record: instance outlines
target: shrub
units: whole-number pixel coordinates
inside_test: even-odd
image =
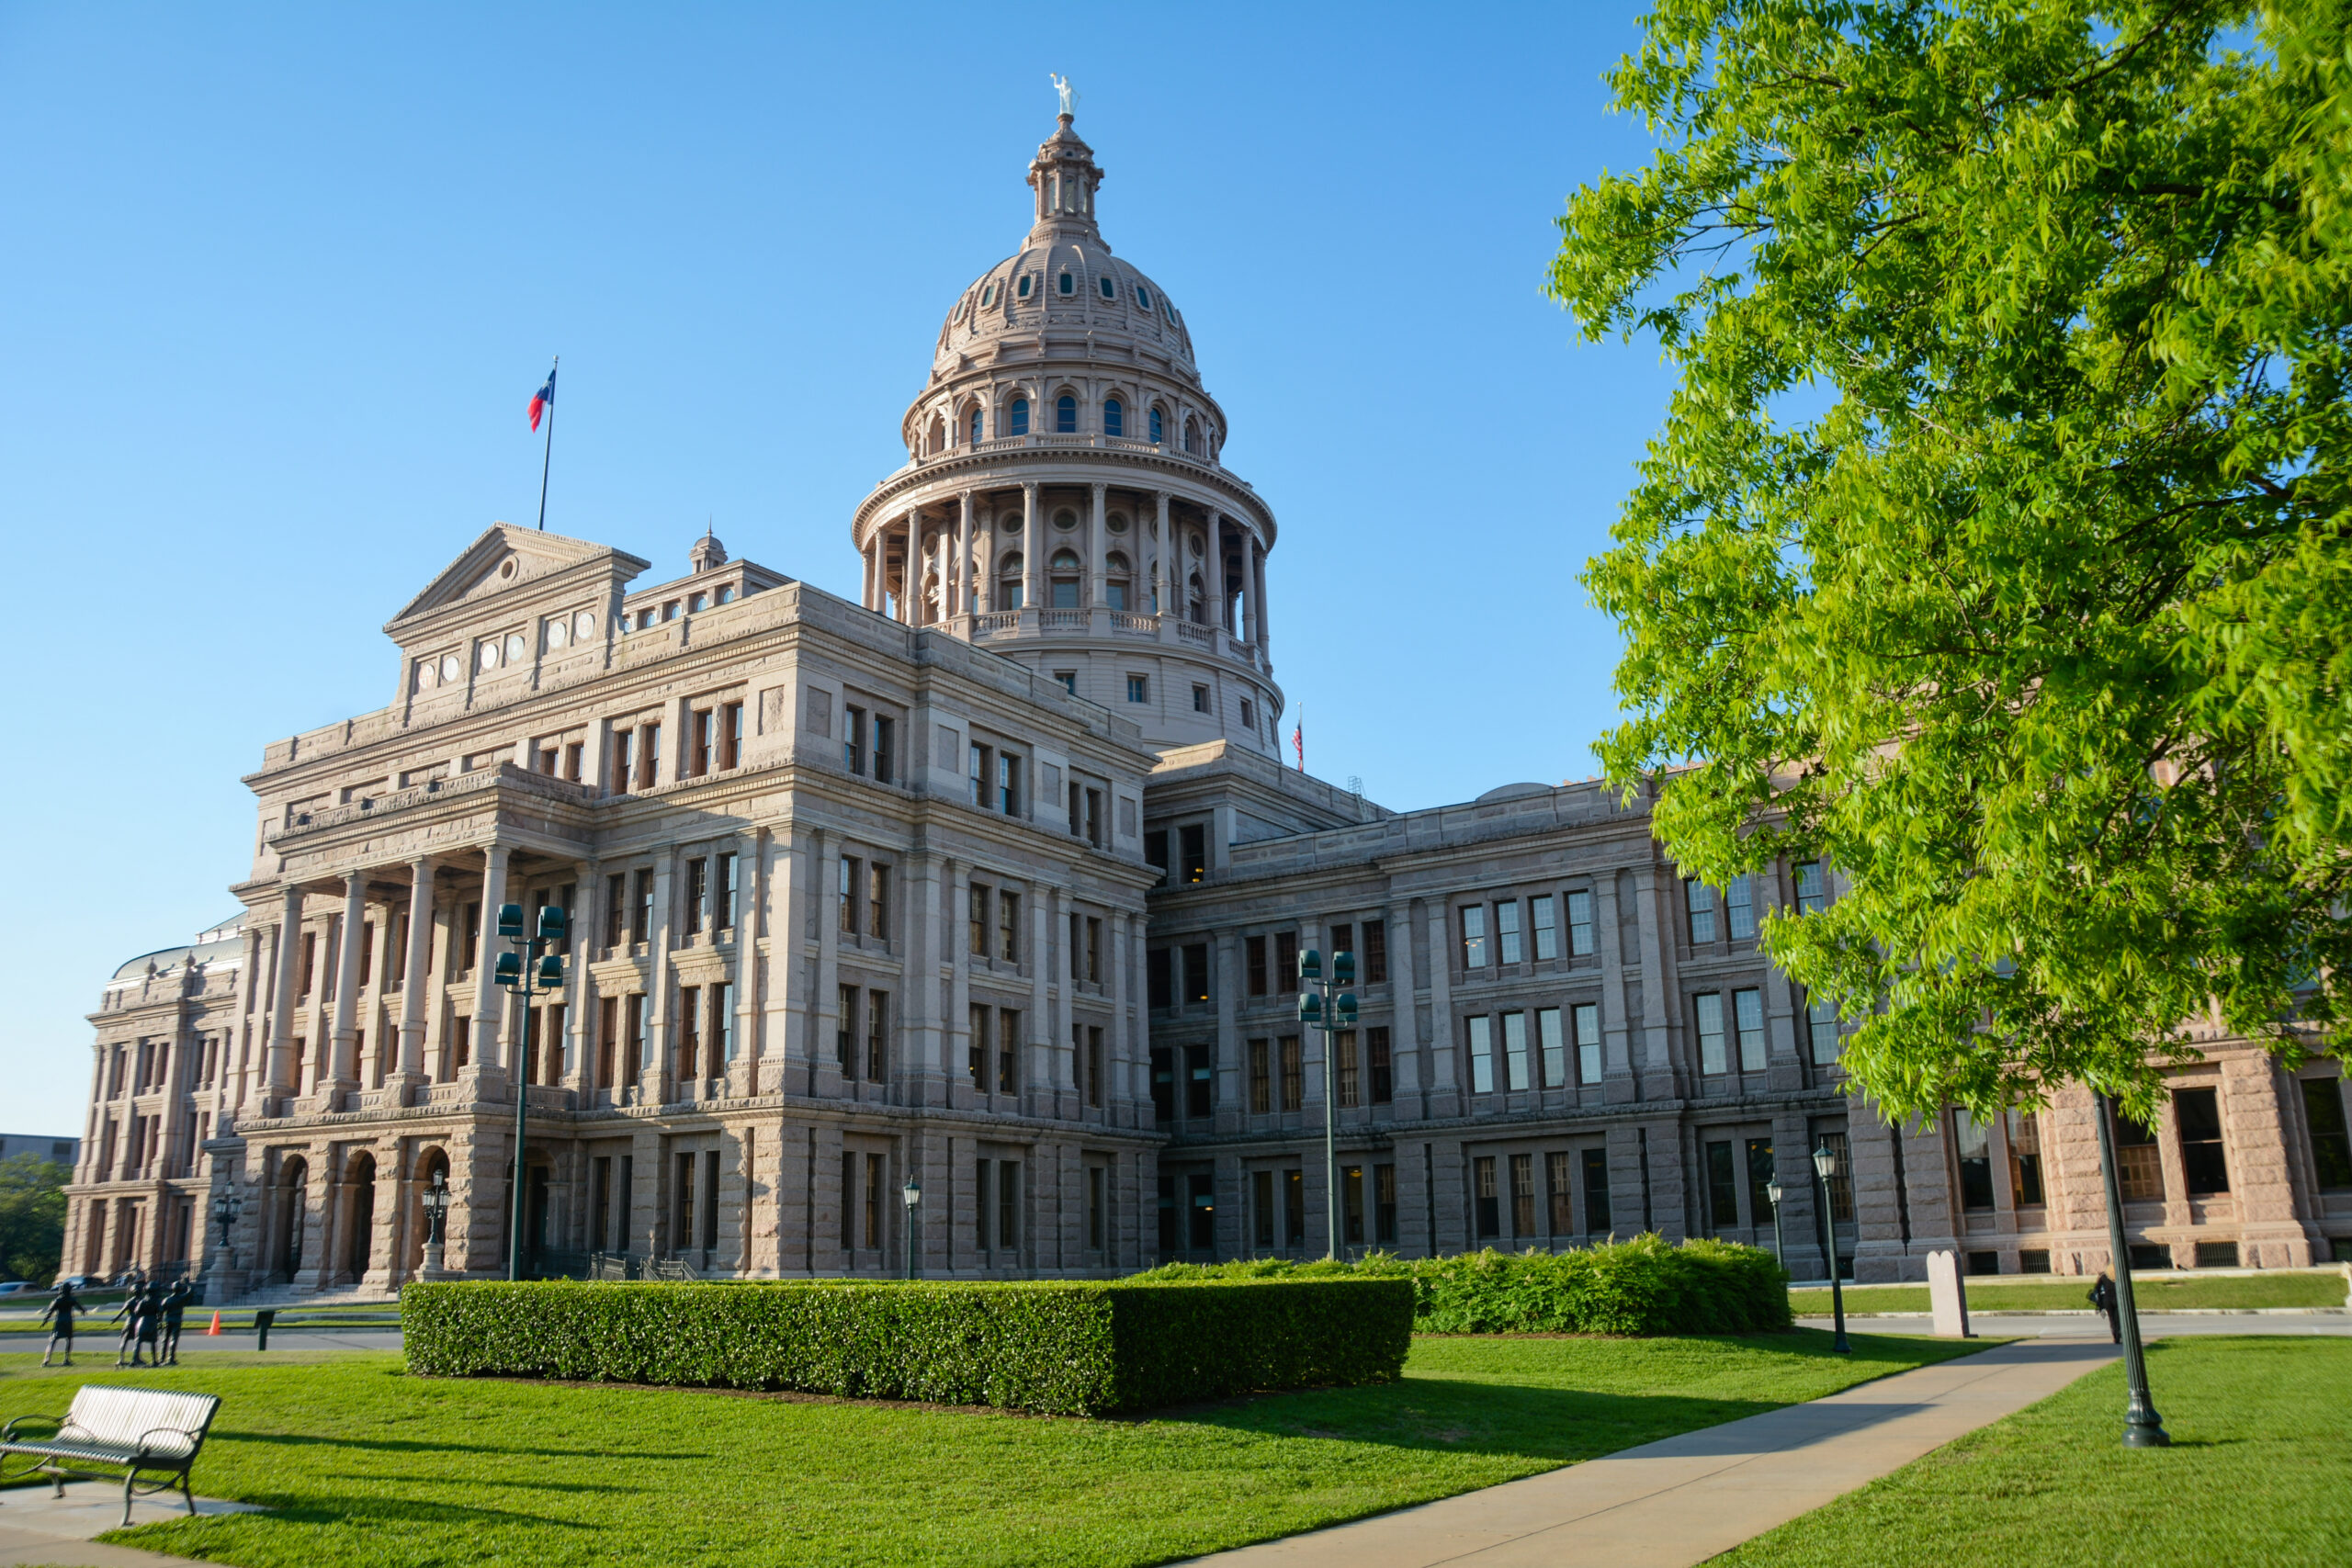
[[[1089,1415],[1231,1396],[1263,1389],[1391,1382],[1400,1374],[1411,1331],[1412,1287],[1404,1279],[1345,1278],[1324,1280],[884,1283],[832,1282],[417,1282],[402,1291],[403,1334],[410,1371],[430,1376],[498,1375],[762,1389],[991,1405],[1052,1414]]]
[[[1762,1249],[1702,1238],[1672,1246],[1652,1233],[1625,1241],[1560,1253],[1505,1254],[1491,1250],[1411,1261],[1377,1252],[1358,1262],[1250,1259],[1213,1265],[1173,1264],[1133,1277],[1142,1280],[1404,1277],[1413,1280],[1416,1331],[1437,1333],[1566,1332],[1630,1336],[1741,1334],[1789,1328],[1792,1322],[1785,1274],[1775,1257]]]

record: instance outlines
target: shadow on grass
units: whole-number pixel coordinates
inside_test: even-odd
[[[216,1440],[308,1448],[321,1447],[400,1453],[460,1453],[560,1459],[600,1457],[607,1450],[591,1446],[561,1449],[526,1446],[468,1444],[442,1439],[424,1440],[390,1439],[301,1433],[242,1431],[216,1427],[210,1435]],[[631,1450],[631,1457],[650,1461],[718,1461],[726,1456],[711,1451],[666,1451]]]

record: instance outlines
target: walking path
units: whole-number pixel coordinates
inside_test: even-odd
[[[1702,1562],[2052,1393],[2115,1357],[2107,1341],[2071,1337],[2024,1341],[1858,1385],[1825,1398],[1668,1438],[1525,1479],[1340,1526],[1196,1560],[1223,1568],[1430,1568],[1437,1563],[1474,1568],[1680,1568]]]
[[[120,1483],[89,1479],[67,1483],[63,1499],[54,1498],[47,1487],[15,1489],[0,1495],[0,1565],[40,1564],[64,1568],[208,1568],[197,1560],[96,1542],[91,1537],[119,1527],[123,1514]],[[178,1495],[155,1495],[133,1503],[132,1520],[134,1526],[185,1517],[187,1506]],[[254,1506],[199,1497],[195,1502],[201,1515],[253,1511]]]

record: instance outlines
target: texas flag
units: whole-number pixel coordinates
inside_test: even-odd
[[[542,388],[533,395],[528,406],[529,428],[535,433],[538,430],[543,413],[551,407],[555,393],[556,373],[553,368]]]

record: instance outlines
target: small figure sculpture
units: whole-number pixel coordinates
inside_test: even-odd
[[[1072,118],[1079,96],[1072,87],[1068,78],[1057,73],[1049,73],[1049,79],[1054,85],[1057,92],[1060,116],[1066,118]]]

